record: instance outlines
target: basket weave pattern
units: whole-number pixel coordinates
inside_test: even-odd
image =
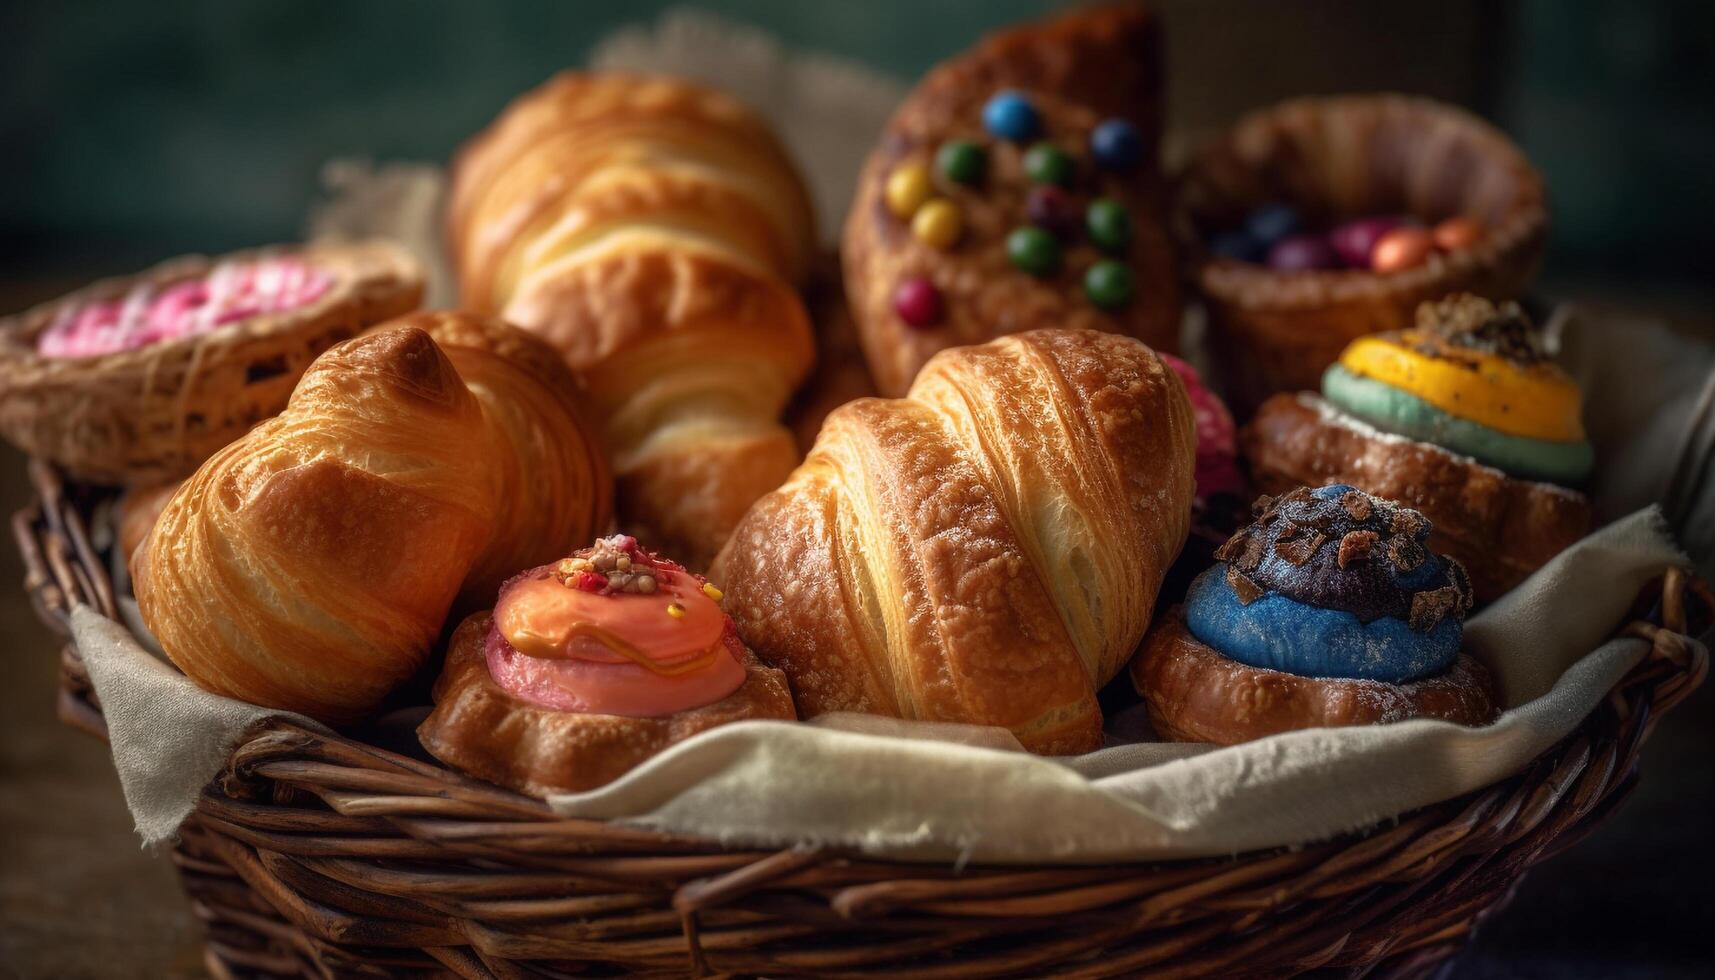
[[[149,283],[158,289],[210,273],[216,261],[199,255],[176,259],[137,275],[104,280],[57,300],[0,321],[0,433],[29,453],[50,458],[81,479],[110,484],[147,485],[185,476],[206,458],[282,408],[301,374],[323,351],[374,324],[416,309],[425,287],[415,261],[395,246],[378,243],[322,243],[300,247],[297,254],[336,275],[329,292],[304,308],[256,316],[204,335],[96,357],[44,358],[34,352],[37,338],[62,310],[125,296],[137,283]],[[236,262],[254,261],[271,253],[256,249],[225,257]]]
[[[1345,976],[1428,977],[1461,948],[1483,918],[1503,905],[1525,870],[1585,837],[1635,784],[1640,747],[1661,715],[1696,688],[1707,671],[1707,650],[1686,635],[1707,624],[1709,592],[1687,575],[1670,571],[1652,602],[1657,614],[1624,630],[1651,643],[1651,653],[1571,735],[1517,776],[1471,795],[1406,815],[1371,832],[1305,847],[1217,859],[1096,866],[950,867],[875,860],[825,847],[750,850],[554,814],[532,800],[372,746],[280,722],[266,723],[239,743],[224,774],[209,785],[172,854],[187,892],[208,933],[206,961],[215,977],[441,975],[468,977],[731,974],[930,977],[1287,976],[1314,969]],[[31,596],[44,621],[64,634],[71,607],[83,603],[114,616],[114,592],[84,526],[86,495],[37,463],[38,503],[13,517]],[[61,717],[99,736],[106,731],[82,664],[68,644],[62,662]]]

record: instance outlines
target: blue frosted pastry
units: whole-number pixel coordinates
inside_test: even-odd
[[[1154,631],[1131,667],[1134,684],[1149,703],[1157,731],[1169,738],[1229,744],[1295,728],[1376,723],[1423,716],[1476,725],[1493,716],[1485,673],[1460,650],[1464,617],[1472,605],[1472,589],[1461,564],[1429,550],[1430,522],[1417,512],[1340,484],[1260,500],[1256,521],[1233,536],[1214,554],[1218,561],[1192,584],[1184,603]]]

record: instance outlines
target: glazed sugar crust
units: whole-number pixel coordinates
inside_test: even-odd
[[[1249,666],[1227,658],[1194,637],[1185,626],[1182,608],[1175,608],[1154,628],[1129,670],[1133,685],[1148,704],[1151,722],[1159,735],[1170,740],[1230,745],[1296,729],[1390,723],[1415,718],[1434,718],[1465,725],[1485,725],[1496,716],[1488,671],[1469,655],[1461,654],[1450,669],[1414,682],[1398,684],[1369,680],[1314,678]]]
[[[760,499],[734,533],[711,572],[742,635],[762,659],[787,671],[805,716],[839,710],[1007,727],[1032,752],[1083,753],[1101,745],[1101,716],[1095,692],[1120,670],[1147,628],[1161,579],[1186,538],[1191,503],[1195,439],[1190,407],[1176,374],[1136,340],[1094,331],[1037,331],[941,353],[923,370],[906,400],[859,399],[830,414],[813,451],[784,487]]]
[[[520,700],[499,687],[490,675],[483,649],[494,623],[490,611],[468,617],[453,634],[444,668],[433,689],[434,710],[416,732],[424,748],[441,761],[474,776],[532,796],[585,791],[607,784],[671,745],[718,725],[747,720],[793,720],[797,717],[784,674],[761,664],[746,650],[746,680],[735,692],[712,704],[654,719],[562,711]]]
[[[923,364],[937,351],[1035,328],[1085,328],[1129,334],[1161,350],[1176,351],[1179,320],[1176,274],[1164,217],[1163,188],[1153,165],[1159,122],[1159,88],[1153,87],[1154,21],[1142,9],[1111,6],[1008,32],[935,69],[900,107],[866,164],[844,230],[842,251],[847,289],[877,387],[884,396],[900,397]],[[1132,243],[1123,256],[1134,276],[1134,299],[1115,314],[1103,312],[1082,295],[1083,272],[1105,255],[1079,233],[1064,242],[1060,273],[1041,280],[1011,265],[1004,242],[1009,231],[1025,224],[1029,185],[1021,162],[1028,145],[989,138],[981,121],[982,106],[996,91],[1010,86],[1024,90],[1042,118],[1042,135],[1068,151],[1079,164],[1072,197],[1082,205],[1099,195],[1119,199],[1132,219]],[[935,150],[943,141],[961,138],[975,140],[988,150],[987,175],[974,187],[936,178],[936,194],[952,200],[964,213],[964,233],[945,253],[913,238],[909,223],[890,212],[883,196],[888,175],[902,162],[919,161],[933,167]],[[1108,114],[1124,116],[1137,125],[1146,147],[1144,164],[1126,176],[1096,171],[1087,151],[1090,131]],[[892,310],[892,294],[898,283],[913,276],[927,276],[943,294],[943,321],[928,330],[909,327]],[[1121,65],[1106,88],[1089,76],[1090,64]],[[1136,86],[1127,99],[1119,98],[1117,85]]]
[[[1521,480],[1437,446],[1389,435],[1338,412],[1313,393],[1273,395],[1240,434],[1242,453],[1249,463],[1255,488],[1264,493],[1282,493],[1299,486],[1344,483],[1421,511],[1434,525],[1429,547],[1464,564],[1479,602],[1489,602],[1513,588],[1554,556],[1588,533],[1593,519],[1590,502],[1583,494],[1550,484]]]

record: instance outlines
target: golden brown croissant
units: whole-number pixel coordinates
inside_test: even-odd
[[[1096,691],[1120,669],[1145,632],[1162,577],[1186,538],[1192,498],[1195,443],[1192,412],[1178,376],[1136,339],[1096,332],[1047,330],[943,352],[926,364],[905,400],[860,399],[831,413],[809,458],[783,487],[756,503],[724,548],[712,573],[743,636],[763,660],[786,671],[803,714],[842,710],[1007,727],[1032,751],[1062,753],[1094,749],[1102,731]]]
[[[143,619],[174,663],[198,684],[217,693],[338,723],[359,718],[423,663],[461,586],[490,579],[505,563],[570,546],[538,539],[562,531],[574,542],[605,522],[609,490],[604,469],[566,403],[527,367],[503,361],[503,326],[443,320],[435,329],[463,336],[448,348],[471,375],[470,387],[428,333],[410,326],[378,330],[326,351],[306,372],[285,410],[210,458],[173,494],[135,558],[135,588]]]
[[[454,165],[447,234],[465,305],[502,316],[539,334],[558,349],[592,395],[620,483],[619,506],[626,528],[702,567],[753,499],[778,485],[798,459],[790,432],[778,422],[783,407],[814,358],[808,320],[793,284],[805,275],[813,254],[813,223],[806,189],[764,122],[730,98],[680,80],[631,75],[565,73],[521,98],[461,151]]]

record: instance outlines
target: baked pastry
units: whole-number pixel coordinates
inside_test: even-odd
[[[1461,565],[1428,549],[1430,523],[1420,514],[1341,484],[1258,500],[1259,519],[1233,536],[1215,555],[1221,561],[1195,580],[1184,602],[1157,625],[1130,667],[1131,680],[1148,705],[1152,726],[1166,739],[1230,745],[1293,729],[1386,723],[1415,718],[1435,718],[1467,725],[1486,724],[1495,714],[1485,668],[1460,650],[1463,618],[1473,604],[1470,587]]]
[[[335,725],[359,719],[423,664],[462,585],[489,580],[498,565],[543,550],[548,533],[589,533],[606,522],[606,475],[577,422],[531,367],[503,359],[498,339],[483,357],[474,339],[506,328],[466,324],[457,357],[472,374],[469,386],[428,333],[409,325],[380,330],[331,348],[306,371],[285,411],[217,453],[175,492],[133,560],[134,585],[143,620],[174,664],[205,689],[263,706],[294,710]]]
[[[782,488],[757,501],[723,550],[713,570],[742,636],[764,662],[785,670],[805,716],[842,711],[1006,727],[1034,752],[1073,754],[1099,746],[1102,720],[1095,692],[1121,668],[1148,626],[1160,581],[1186,537],[1192,499],[1195,440],[1191,410],[1178,377],[1138,340],[1094,331],[1033,331],[939,354],[922,370],[905,400],[859,399],[830,414],[809,457]]]
[[[1543,178],[1509,137],[1463,109],[1426,99],[1390,94],[1295,98],[1244,116],[1230,131],[1195,155],[1175,183],[1175,231],[1188,276],[1208,313],[1210,351],[1221,355],[1216,372],[1233,408],[1245,418],[1271,393],[1309,388],[1349,342],[1363,335],[1408,328],[1419,303],[1466,291],[1504,302],[1523,296],[1536,276],[1547,241],[1548,216]],[[1332,252],[1290,233],[1333,228]],[[1378,250],[1383,233],[1398,230],[1402,239]],[[1266,244],[1287,252],[1267,262]]]
[[[108,279],[0,322],[0,433],[26,453],[49,460],[79,480],[113,485],[148,485],[178,479],[257,422],[280,411],[305,368],[324,350],[376,323],[415,309],[424,289],[422,269],[403,249],[381,242],[308,244],[234,253],[216,258],[184,256],[133,276]]]
[[[446,233],[464,305],[526,327],[557,348],[589,392],[617,475],[620,522],[643,540],[701,569],[751,502],[783,480],[799,457],[780,412],[814,360],[809,323],[795,288],[813,261],[814,232],[808,194],[788,158],[761,119],[726,96],[682,80],[617,73],[564,73],[522,97],[461,150],[454,163]]]
[[[1538,334],[1517,307],[1463,295],[1420,306],[1415,329],[1356,340],[1324,374],[1322,393],[1279,394],[1267,401],[1240,437],[1257,489],[1273,493],[1302,484],[1347,483],[1420,510],[1435,524],[1434,546],[1469,568],[1478,601],[1489,602],[1510,589],[1590,530],[1592,513],[1588,498],[1565,485],[1584,481],[1594,461],[1582,424],[1580,393],[1575,383],[1546,357]]]
[[[682,566],[639,547],[634,537],[615,534],[554,563],[527,571],[504,584],[493,611],[473,614],[454,633],[444,669],[433,689],[435,709],[417,730],[422,746],[443,762],[494,783],[536,796],[588,790],[610,782],[661,750],[709,728],[740,720],[797,718],[784,674],[757,663],[720,607],[721,592]]]
[[[1180,311],[1157,162],[1161,115],[1159,26],[1140,4],[1087,8],[1044,23],[1013,28],[931,71],[898,109],[865,165],[842,236],[846,286],[872,373],[882,395],[901,396],[923,364],[938,350],[1039,327],[1087,328],[1129,334],[1163,350],[1176,350]]]
[[[1181,378],[1193,411],[1197,441],[1196,468],[1196,501],[1201,508],[1216,498],[1234,499],[1245,494],[1245,482],[1238,465],[1237,432],[1232,415],[1222,400],[1203,383],[1200,373],[1191,364],[1170,354],[1159,354],[1160,358]]]
[[[120,557],[129,565],[132,557],[146,540],[160,514],[179,486],[178,482],[134,488],[124,493],[119,500],[115,535]]]

